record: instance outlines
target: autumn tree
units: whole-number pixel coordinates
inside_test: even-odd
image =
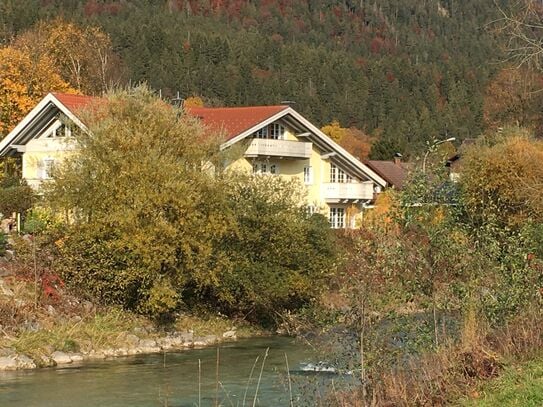
[[[283,310],[296,309],[305,304],[319,291],[323,277],[334,266],[334,249],[327,220],[322,215],[308,216],[301,206],[302,186],[279,178],[222,172],[218,164],[224,160],[219,148],[219,139],[205,129],[198,119],[184,113],[182,109],[165,103],[146,87],[111,94],[105,102],[91,108],[83,117],[91,131],[74,134],[79,149],[56,168],[54,181],[46,187],[47,204],[59,214],[71,213],[66,219],[68,233],[61,238],[60,260],[66,282],[83,294],[154,316],[164,316],[182,307],[196,309],[205,307],[231,315],[250,315],[258,323],[273,321]]]
[[[514,125],[535,128],[541,126],[541,116],[539,107],[541,104],[541,90],[543,87],[543,77],[538,73],[531,70],[526,67],[517,67],[511,66],[500,70],[488,85],[485,93],[484,104],[484,118],[488,127],[495,129],[501,126]]]
[[[338,120],[334,120],[329,124],[322,127],[321,131],[356,157],[362,160],[364,160],[368,158],[374,138],[366,134],[362,131],[354,127],[348,128],[342,127]]]
[[[0,135],[8,132],[33,108],[40,99],[50,91],[71,92],[76,92],[61,76],[53,60],[46,55],[36,56],[15,47],[0,48]]]
[[[183,106],[187,108],[194,107],[204,107],[204,103],[201,97],[197,96],[190,96],[184,100]]]
[[[321,128],[321,131],[337,143],[340,143],[341,141],[344,137],[346,132],[345,128],[341,127],[339,121],[335,120],[330,123],[330,124],[326,125]]]
[[[91,25],[79,26],[72,22],[58,18],[51,21],[42,21],[15,40],[16,46],[25,50],[30,54],[40,56],[45,55],[53,61],[61,77],[79,91],[88,94],[94,94],[105,91],[111,86],[117,84],[122,70],[119,58],[113,53],[110,37],[99,28]]]
[[[543,222],[543,169],[540,164],[543,159],[543,142],[532,138],[527,131],[509,128],[491,137],[487,137],[475,145],[468,148],[462,158],[462,165],[461,182],[463,201],[467,212],[474,222],[481,223],[490,219],[509,226],[518,226],[529,220],[536,222]]]

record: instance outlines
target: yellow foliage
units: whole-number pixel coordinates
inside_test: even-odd
[[[36,59],[33,55],[12,47],[0,48],[0,134],[9,132],[36,104],[43,96],[52,91],[75,93],[74,89],[60,77],[54,63],[44,55]]]
[[[204,103],[202,99],[198,96],[193,96],[186,98],[184,102],[184,107],[204,107]]]
[[[64,21],[61,17],[51,21],[39,23],[16,39],[15,44],[18,49],[22,49],[32,55],[42,56],[46,55],[54,64],[61,77],[79,91],[89,94],[94,94],[106,90],[111,81],[112,69],[119,69],[114,66],[117,62],[111,48],[111,41],[108,35],[96,27],[89,26],[81,27],[73,23]]]
[[[475,216],[482,216],[494,213],[511,224],[519,224],[528,219],[539,220],[543,219],[543,168],[541,164],[543,160],[543,142],[531,139],[521,132],[517,131],[511,136],[492,145],[479,145],[470,149],[463,158],[462,169],[462,182],[465,202],[469,211]]]
[[[368,210],[364,217],[364,223],[371,225],[385,224],[389,224],[393,222],[391,215],[391,210],[395,203],[395,192],[389,189],[377,195],[375,202],[374,208]]]
[[[324,133],[337,143],[340,143],[341,141],[344,137],[347,129],[343,128],[337,120],[335,120],[329,124],[322,127],[321,130]]]

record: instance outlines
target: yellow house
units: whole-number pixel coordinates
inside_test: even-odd
[[[332,228],[343,228],[354,227],[356,220],[374,200],[375,195],[387,186],[387,182],[378,174],[346,151],[290,106],[274,106],[215,108],[188,108],[187,113],[199,118],[209,128],[222,133],[225,139],[220,149],[225,150],[237,145],[243,147],[243,156],[228,165],[258,174],[266,174],[298,179],[306,187],[308,211],[321,213],[328,217]],[[70,126],[86,127],[77,116],[78,110],[97,99],[86,96],[50,93],[0,143],[0,157],[22,155],[22,175],[32,187],[38,188],[41,182],[51,177],[51,169],[56,161],[67,155],[74,147],[70,140]]]

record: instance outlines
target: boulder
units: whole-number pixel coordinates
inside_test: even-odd
[[[36,365],[34,361],[29,357],[23,354],[19,354],[17,358],[17,368],[20,369],[32,369],[36,368]]]
[[[25,369],[32,369],[36,368],[36,365],[32,359],[25,355],[19,354],[7,356],[0,357],[0,371],[18,370]]]
[[[139,353],[153,353],[160,352],[161,350],[156,341],[151,339],[142,339],[139,343],[138,347],[139,351]]]
[[[224,332],[222,336],[225,339],[236,339],[237,337],[236,331],[234,330],[231,330]]]
[[[51,357],[55,362],[57,364],[68,364],[72,363],[72,359],[69,354],[60,351],[56,351],[52,353]]]
[[[69,353],[70,359],[71,357],[72,362],[80,362],[84,360],[84,355],[80,353]]]
[[[193,342],[193,343],[195,347],[201,347],[210,345],[214,344],[218,342],[218,340],[217,336],[213,335],[203,336],[205,337],[196,338]]]
[[[5,357],[0,357],[0,371],[12,370],[16,370],[17,368],[17,361],[16,356],[3,356]]]

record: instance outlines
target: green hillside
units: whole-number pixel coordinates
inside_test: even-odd
[[[500,45],[489,23],[499,17],[495,2],[491,0],[461,2],[457,0],[358,0],[135,0],[131,1],[5,0],[0,6],[0,40],[6,44],[41,19],[52,19],[59,16],[82,25],[98,25],[109,34],[123,67],[122,83],[136,83],[144,81],[167,97],[180,93],[184,96],[199,95],[210,105],[275,104],[285,100],[295,101],[295,108],[320,126],[337,119],[345,127],[356,127],[379,139],[373,146],[372,157],[389,159],[396,150],[408,155],[424,150],[427,140],[453,136],[460,140],[478,136],[484,129],[483,110],[484,94],[490,80],[502,67]]]

